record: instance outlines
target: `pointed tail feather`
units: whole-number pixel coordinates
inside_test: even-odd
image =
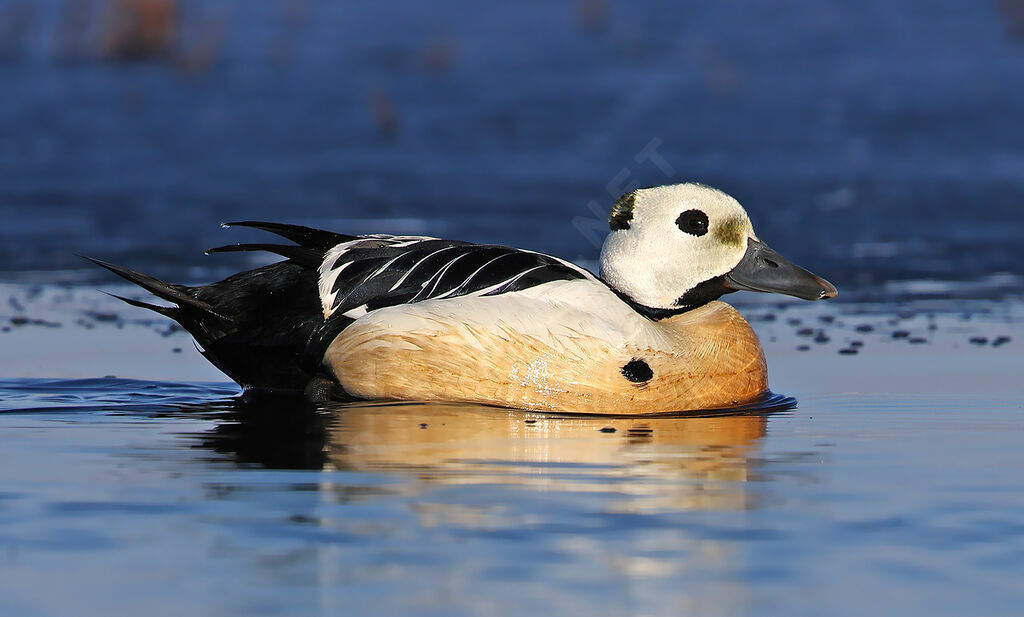
[[[315,249],[325,252],[341,243],[357,239],[356,236],[342,234],[296,225],[257,221],[241,221],[235,222],[221,223],[225,227],[238,226],[258,229],[279,235],[301,246]]]
[[[122,301],[130,305],[150,310],[176,320],[179,309],[176,307],[169,307],[152,304],[111,293],[103,292],[107,295]]]
[[[276,244],[252,243],[254,244],[236,244],[207,249],[206,254],[231,252],[266,251],[288,258],[305,267],[315,270],[319,268],[324,258],[324,252],[317,249],[303,246]]]
[[[158,297],[181,306],[189,306],[229,322],[233,320],[220,313],[212,306],[188,294],[184,286],[169,284],[154,278],[111,263],[86,256],[82,256],[86,259],[143,288]],[[152,306],[145,306],[146,309]]]

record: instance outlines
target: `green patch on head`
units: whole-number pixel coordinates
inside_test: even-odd
[[[636,195],[637,191],[632,191],[622,196],[613,204],[609,218],[609,226],[612,231],[625,230],[630,228],[630,222],[633,217],[633,209],[635,205]]]
[[[724,221],[714,229],[714,236],[717,241],[723,244],[733,246],[742,246],[747,235],[747,224],[742,218],[734,217]]]

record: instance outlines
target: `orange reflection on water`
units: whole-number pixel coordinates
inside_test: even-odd
[[[765,432],[765,415],[725,415],[713,417],[658,417],[654,418],[564,417],[480,406],[430,403],[426,404],[370,404],[341,407],[328,425],[325,449],[328,469],[408,473],[427,484],[514,484],[537,490],[612,493],[616,511],[745,509],[752,505],[742,486],[751,476],[752,459]]]

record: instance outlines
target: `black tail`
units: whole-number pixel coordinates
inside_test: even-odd
[[[157,279],[116,265],[108,262],[85,256],[86,259],[145,289],[158,297],[182,306],[186,305],[214,316],[223,320],[229,319],[220,314],[211,306],[190,295],[188,287],[166,283]],[[121,298],[131,304],[156,310],[162,307],[159,307],[136,301],[131,301]]]
[[[258,244],[223,247],[209,252],[265,250],[286,256],[289,260],[234,275],[216,283],[195,287],[167,283],[132,270],[92,258],[86,258],[175,306],[162,306],[119,296],[115,296],[131,305],[149,309],[175,320],[196,339],[205,358],[243,387],[264,390],[302,392],[317,375],[322,355],[321,345],[310,345],[325,333],[325,323],[318,293],[318,268],[327,249],[355,237],[302,227],[270,223],[245,222],[232,224],[271,231],[296,242],[299,246]],[[344,324],[331,324],[331,330]]]

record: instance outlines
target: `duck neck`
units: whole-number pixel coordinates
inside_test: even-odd
[[[653,321],[657,321],[675,316],[698,308],[718,299],[725,294],[735,291],[726,286],[724,275],[700,283],[679,297],[670,308],[661,308],[647,306],[637,301],[605,280],[604,283],[624,302],[639,314]]]

